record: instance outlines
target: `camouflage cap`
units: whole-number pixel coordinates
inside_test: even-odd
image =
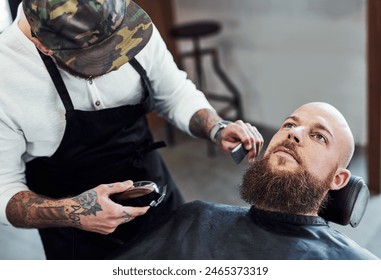
[[[150,18],[142,8],[132,1],[128,0],[23,0],[23,10],[34,34],[44,45],[53,51],[53,56],[64,64],[70,69],[87,76],[98,76],[117,69],[138,54],[148,42],[152,34],[152,23]]]

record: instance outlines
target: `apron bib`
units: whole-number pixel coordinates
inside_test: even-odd
[[[39,231],[47,259],[102,259],[126,242],[130,242],[141,233],[149,230],[163,219],[173,210],[184,203],[183,199],[163,161],[156,149],[166,145],[162,142],[155,143],[149,130],[146,114],[152,111],[154,105],[152,95],[152,88],[145,71],[135,58],[129,62],[139,74],[141,78],[143,91],[141,102],[134,105],[127,105],[95,111],[83,111],[75,109],[60,74],[52,59],[40,53],[66,110],[66,126],[63,138],[56,152],[50,157],[42,157],[34,159],[26,164],[26,178],[28,187],[36,193],[53,198],[71,197],[102,184],[131,180],[135,181],[148,180],[156,182],[158,186],[167,185],[167,194],[164,200],[159,206],[150,208],[146,214],[118,227],[113,234],[105,235],[89,232],[74,228],[55,228],[39,229]]]

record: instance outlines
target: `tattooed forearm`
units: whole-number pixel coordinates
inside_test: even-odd
[[[64,213],[64,207],[41,207],[31,206],[28,212],[29,212],[30,218],[33,220],[58,221],[56,220],[67,220],[67,219]]]
[[[222,119],[216,113],[211,110],[207,109],[201,109],[194,114],[191,119],[189,127],[191,132],[194,136],[202,138],[209,139],[209,132],[213,125]]]
[[[74,198],[56,200],[40,196],[28,191],[16,193],[7,204],[6,212],[8,220],[16,227],[31,228],[58,227],[67,227],[72,226],[77,227],[81,227],[81,223],[80,221],[81,215],[96,215],[96,212],[102,210],[100,206],[97,202],[97,194],[93,191],[88,191]]]
[[[38,196],[34,193],[25,191],[16,194],[7,204],[6,212],[8,220],[16,227],[39,227],[52,226],[63,223],[68,223],[68,219],[64,211],[64,206],[59,204],[54,200],[48,199],[44,197]]]

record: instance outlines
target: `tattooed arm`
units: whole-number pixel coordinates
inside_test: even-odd
[[[248,123],[244,123],[241,119],[236,121],[228,124],[226,128],[219,131],[216,136],[217,145],[224,151],[228,153],[240,143],[242,142],[245,149],[249,151],[247,158],[248,162],[252,162],[259,154],[263,146],[264,141],[262,135],[258,132],[257,128]],[[189,126],[191,133],[195,136],[202,138],[211,140],[210,137],[210,132],[214,125],[216,125],[222,118],[212,110],[206,109],[201,109],[192,116]]]
[[[132,187],[132,182],[128,181],[122,183],[106,184],[100,185],[93,189],[86,191],[79,195],[71,198],[57,199],[53,199],[38,195],[29,191],[22,191],[13,196],[7,205],[6,211],[7,217],[11,224],[16,227],[29,228],[68,227],[74,227],[89,231],[105,234],[111,233],[122,223],[130,221],[136,217],[145,214],[149,207],[127,207],[114,203],[108,196],[125,190]]]
[[[211,110],[207,109],[202,109],[198,111],[191,118],[189,127],[192,134],[197,137],[207,139],[209,139],[209,135],[210,131],[215,124],[222,119],[221,117]]]

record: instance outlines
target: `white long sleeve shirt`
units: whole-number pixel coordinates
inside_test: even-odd
[[[20,191],[28,189],[25,178],[25,163],[37,157],[50,156],[56,151],[62,139],[65,127],[65,109],[49,75],[33,43],[18,29],[17,20],[0,35],[0,223],[9,224],[5,212],[6,206],[11,197]],[[186,73],[178,69],[158,31],[154,26],[152,37],[147,45],[136,57],[146,71],[154,89],[155,113],[163,116],[181,130],[189,134],[189,123],[192,115],[201,108],[213,109],[206,99],[203,93],[197,90],[192,82],[186,78]],[[74,105],[75,109],[91,111],[124,105],[138,103],[141,97],[141,83],[140,76],[129,64],[125,64],[119,69],[91,81],[77,78],[64,71],[60,70],[63,79]]]

